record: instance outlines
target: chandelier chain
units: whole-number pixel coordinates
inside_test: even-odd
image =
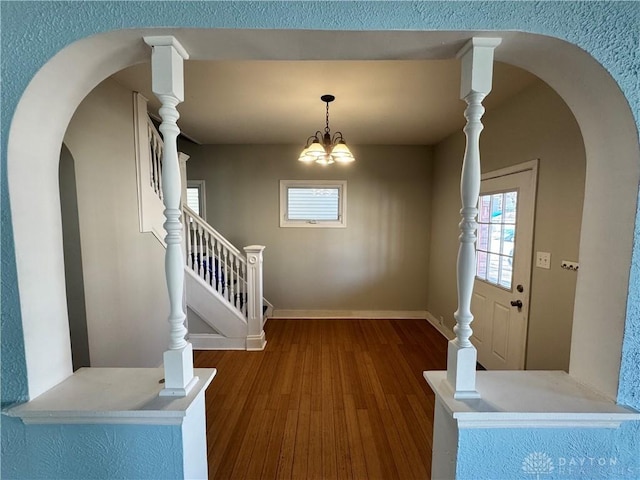
[[[326,122],[325,133],[330,133],[329,122],[329,102],[326,102]]]

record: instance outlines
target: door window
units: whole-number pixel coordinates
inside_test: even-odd
[[[512,290],[513,259],[514,255],[516,232],[517,202],[518,191],[509,191],[484,194],[479,197],[479,204],[478,227],[476,245],[476,278],[502,288]]]

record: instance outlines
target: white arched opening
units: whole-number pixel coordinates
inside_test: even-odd
[[[30,398],[34,398],[72,374],[65,290],[58,180],[59,151],[66,128],[77,106],[96,85],[113,73],[150,58],[150,51],[141,38],[146,35],[169,34],[176,36],[195,60],[231,58],[256,59],[337,59],[452,58],[465,41],[478,32],[344,32],[231,30],[133,29],[102,34],[78,41],[58,53],[35,76],[25,91],[15,112],[8,140],[8,176]],[[612,398],[616,397],[626,305],[640,164],[637,130],[628,104],[615,81],[592,57],[577,47],[559,40],[532,34],[491,32],[491,36],[501,36],[505,39],[496,53],[496,60],[512,64],[534,73],[557,91],[574,113],[585,141],[587,167],[580,251],[581,274],[578,281],[574,314],[570,374]],[[291,40],[307,35],[305,43]]]

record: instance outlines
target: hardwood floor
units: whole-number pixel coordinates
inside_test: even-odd
[[[426,479],[430,476],[434,396],[421,375],[424,370],[446,370],[446,341],[426,320],[278,320],[270,319],[265,327],[268,343],[264,352],[226,351],[198,351],[195,355],[195,367],[217,367],[218,374],[206,392],[209,475],[210,479],[406,479],[415,478]]]

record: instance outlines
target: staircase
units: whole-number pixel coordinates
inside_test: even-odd
[[[184,203],[182,209],[185,269],[185,301],[189,339],[195,349],[217,349],[262,350],[266,343],[263,326],[273,309],[272,305],[262,297],[262,256],[263,246],[249,246],[240,251]],[[164,221],[161,183],[162,173],[162,138],[147,114],[147,99],[134,91],[134,112],[139,214],[141,232],[151,232],[164,246]],[[186,163],[188,156],[179,154],[182,182],[182,198],[186,200]]]

